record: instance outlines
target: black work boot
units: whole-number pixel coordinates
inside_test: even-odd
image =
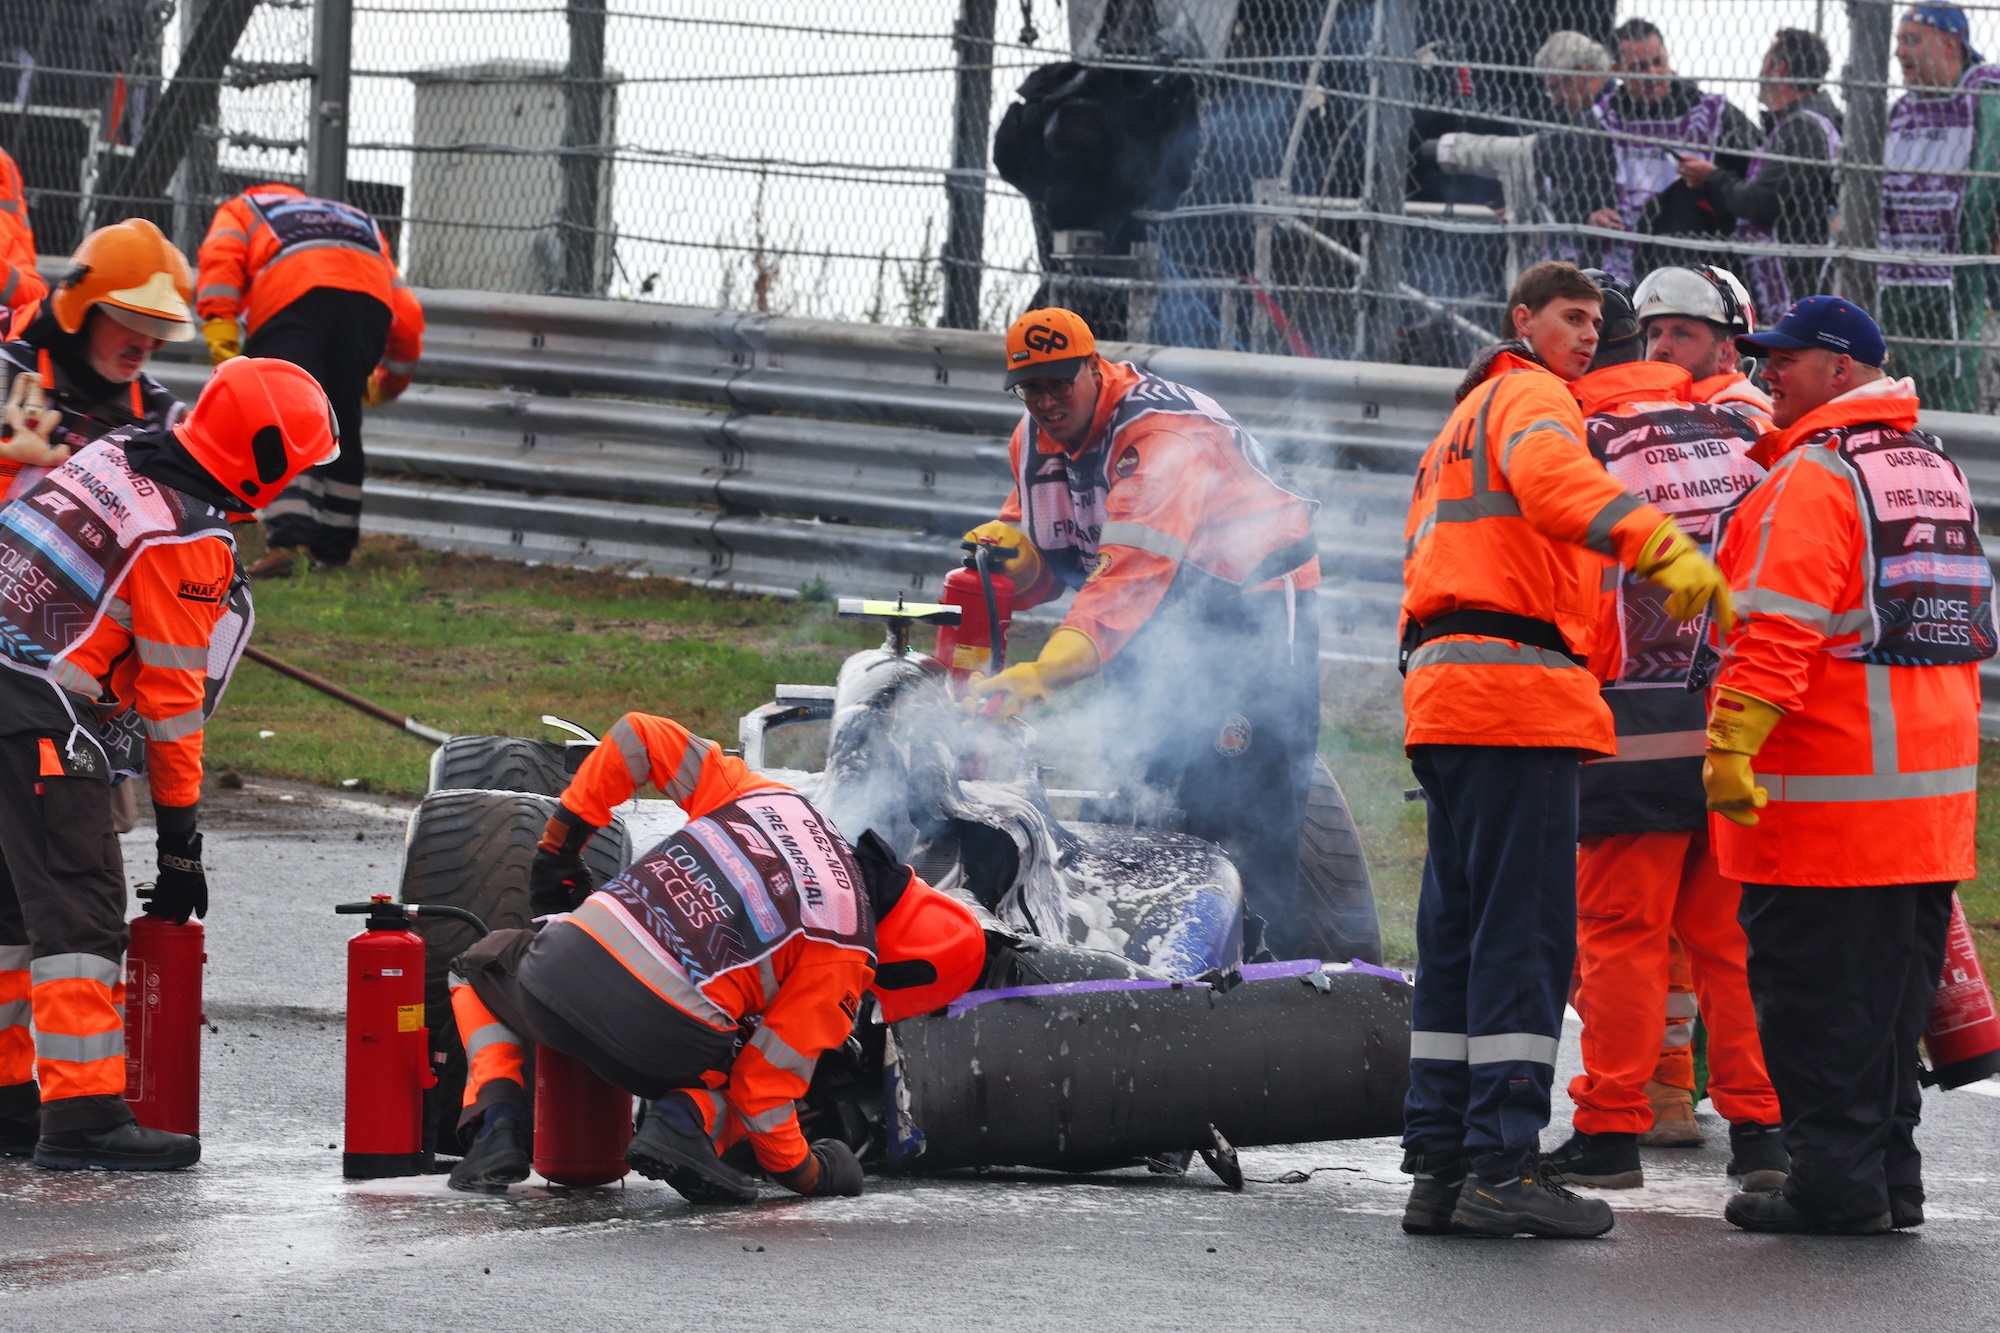
[[[194,1165],[200,1160],[201,1146],[198,1137],[142,1127],[133,1121],[113,1127],[42,1134],[34,1147],[34,1163],[48,1169],[71,1171],[91,1169],[134,1171],[159,1171],[180,1169]]]
[[[1450,1234],[1456,1231],[1451,1219],[1468,1172],[1467,1160],[1462,1148],[1455,1147],[1423,1153],[1407,1152],[1401,1169],[1413,1176],[1412,1190],[1402,1218],[1402,1228],[1406,1233],[1422,1235]]]
[[[450,1188],[467,1192],[504,1193],[508,1186],[526,1180],[531,1170],[531,1133],[523,1119],[509,1106],[504,1114],[496,1114],[502,1107],[488,1107],[479,1133],[462,1158],[450,1171],[447,1183]]]
[[[1782,1141],[1782,1126],[1745,1122],[1730,1125],[1731,1158],[1726,1173],[1738,1179],[1740,1191],[1754,1193],[1781,1189],[1790,1174],[1790,1160]]]
[[[1731,1224],[1745,1230],[1761,1232],[1855,1235],[1883,1234],[1892,1229],[1892,1214],[1887,1212],[1872,1217],[1836,1220],[1802,1210],[1779,1189],[1761,1192],[1740,1192],[1731,1196],[1725,1204],[1724,1217]]]
[[[23,1157],[32,1156],[40,1133],[40,1106],[37,1084],[30,1082],[0,1088],[0,1156]]]
[[[1891,1226],[1893,1230],[1904,1230],[1922,1226],[1925,1222],[1924,1197],[1921,1191],[1891,1191]]]
[[[1594,1134],[1573,1131],[1571,1138],[1543,1159],[1559,1183],[1615,1189],[1637,1188],[1644,1184],[1637,1132],[1609,1132]]]
[[[1485,1236],[1509,1236],[1523,1233],[1546,1238],[1594,1238],[1612,1230],[1615,1220],[1610,1206],[1600,1200],[1583,1198],[1562,1187],[1546,1165],[1532,1159],[1520,1171],[1500,1180],[1476,1174],[1468,1175],[1450,1222],[1462,1231]]]
[[[649,1105],[626,1153],[626,1162],[645,1177],[665,1181],[691,1203],[755,1203],[760,1195],[755,1181],[725,1164],[718,1156],[696,1110],[686,1097],[676,1092]]]

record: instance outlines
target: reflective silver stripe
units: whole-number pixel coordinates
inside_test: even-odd
[[[381,369],[391,375],[412,375],[419,364],[415,361],[400,361],[385,357],[379,363]]]
[[[1600,593],[1607,593],[1616,591],[1620,587],[1624,572],[1623,567],[1616,564],[1608,564],[1602,569],[1600,577]]]
[[[1410,1058],[1457,1062],[1465,1062],[1467,1058],[1467,1037],[1463,1034],[1422,1031],[1412,1031],[1410,1039]]]
[[[622,716],[605,735],[605,742],[614,745],[624,758],[628,773],[635,787],[645,785],[652,764],[645,745],[633,728]]]
[[[110,1031],[89,1036],[79,1036],[35,1030],[35,1044],[37,1057],[42,1060],[84,1063],[113,1058],[123,1058],[126,1053],[124,1030],[122,1026]]]
[[[202,710],[198,708],[181,714],[162,719],[141,718],[144,731],[149,740],[157,742],[168,742],[180,739],[201,731],[204,719]]]
[[[98,680],[65,658],[56,662],[50,670],[50,678],[61,688],[93,698],[99,694],[100,688]]]
[[[341,482],[328,479],[320,479],[320,483],[325,496],[356,501],[363,500],[363,487],[358,484]]]
[[[1553,419],[1544,418],[1536,421],[1516,432],[1508,438],[1503,447],[1501,465],[1503,475],[1507,473],[1514,448],[1528,435],[1539,430],[1552,430],[1574,444],[1580,444],[1575,435],[1564,423]]]
[[[247,241],[249,237],[249,233],[219,222],[212,226],[205,238],[211,240],[224,237]]]
[[[1536,666],[1554,670],[1583,669],[1567,656],[1533,646],[1493,640],[1479,641],[1446,638],[1423,644],[1411,654],[1408,665],[1409,672],[1433,665],[1445,664],[1466,665],[1503,665]]]
[[[1769,588],[1753,585],[1733,600],[1739,614],[1782,615],[1830,637],[1866,630],[1871,622],[1870,612],[1864,607],[1837,613],[1830,608]]]
[[[1595,763],[1640,762],[1704,756],[1707,748],[1705,730],[1617,736],[1617,755],[1591,761]]]
[[[1471,471],[1472,494],[1467,499],[1439,499],[1421,521],[1415,534],[1406,540],[1405,560],[1413,558],[1418,545],[1431,534],[1436,524],[1470,522],[1484,518],[1521,516],[1518,503],[1512,493],[1491,491],[1487,473],[1487,422],[1491,406],[1504,375],[1493,380],[1472,424],[1473,452]]]
[[[240,300],[242,293],[242,288],[234,284],[220,283],[211,283],[200,288],[197,293],[197,302],[204,301],[212,298]]]
[[[1516,497],[1511,492],[1483,491],[1468,498],[1438,501],[1433,509],[1432,521],[1436,523],[1461,523],[1496,517],[1521,517],[1521,511]]]
[[[1615,547],[1612,541],[1612,532],[1617,523],[1638,509],[1644,503],[1635,496],[1627,493],[1611,499],[1591,520],[1587,528],[1583,544],[1601,554],[1616,555]]]
[[[1675,1050],[1691,1045],[1694,1033],[1694,1026],[1692,1022],[1668,1023],[1662,1042],[1663,1049]]]
[[[796,1111],[793,1103],[788,1102],[756,1115],[743,1115],[742,1119],[747,1128],[754,1133],[768,1135],[796,1119]]]
[[[297,242],[284,246],[266,268],[275,268],[297,255],[322,248],[340,248],[368,255],[378,259],[384,258],[381,251],[375,247],[336,238],[325,238]]]
[[[809,1084],[816,1066],[816,1058],[808,1058],[787,1043],[769,1027],[760,1025],[748,1044],[760,1052],[773,1067],[792,1074]]]
[[[477,1028],[464,1043],[465,1054],[468,1062],[485,1049],[496,1044],[510,1044],[518,1048],[524,1045],[520,1037],[505,1025],[496,1021]]]
[[[1890,667],[1884,664],[1863,664],[1871,743],[1872,772],[1877,776],[1899,773],[1897,729],[1897,721],[1893,705]]]
[[[32,946],[25,944],[20,945],[0,945],[0,971],[17,971],[29,969],[32,956]]]
[[[104,609],[105,617],[129,632],[132,627],[132,612],[129,603],[122,598],[114,597],[107,602]]]
[[[4,265],[7,269],[7,277],[5,283],[0,285],[0,306],[10,302],[19,288],[21,280],[21,274],[19,269],[11,265]]]
[[[1670,992],[1666,998],[1664,1013],[1669,1019],[1691,1019],[1699,1016],[1699,1008],[1697,996],[1692,992]]]
[[[140,662],[150,666],[181,669],[206,669],[209,649],[205,646],[192,646],[167,643],[136,636],[134,640]]]
[[[677,772],[663,793],[670,799],[676,801],[685,801],[692,796],[699,781],[708,754],[715,749],[714,743],[703,738],[690,736]]]
[[[466,978],[455,972],[448,972],[448,989],[455,990],[469,984]]]
[[[4,212],[12,215],[19,216],[21,212],[21,202],[18,196],[0,197],[0,212]]]
[[[771,959],[767,956],[759,959],[756,965],[756,971],[762,991],[763,1002],[766,1007],[774,1000],[778,992],[779,986]]]
[[[1770,802],[1850,802],[1919,799],[1972,793],[1977,790],[1977,764],[1922,772],[1848,776],[1788,775],[1757,773],[1758,782],[1767,787]]]
[[[29,966],[32,985],[38,986],[51,981],[78,979],[95,981],[106,987],[113,987],[123,978],[124,970],[120,962],[105,959],[94,954],[66,953],[32,960]]]
[[[1140,523],[1120,521],[1105,523],[1099,538],[1100,546],[1119,545],[1157,555],[1178,562],[1186,557],[1187,543],[1168,533]]]
[[[1531,1033],[1517,1032],[1468,1037],[1467,1042],[1467,1060],[1474,1065],[1521,1061],[1554,1065],[1558,1054],[1559,1038]]]
[[[711,1141],[719,1142],[726,1127],[730,1108],[726,1099],[717,1091],[705,1087],[685,1090],[690,1097],[707,1102],[711,1111],[708,1120],[712,1127],[710,1131]]]
[[[21,999],[0,1005],[0,1030],[17,1026],[25,1026],[29,1024],[32,1010],[31,1000]]]
[[[601,894],[594,894],[569,919],[589,931],[633,974],[672,1004],[713,1027],[733,1029],[734,1021],[699,990],[685,974],[668,966],[639,940],[618,913],[605,903]]]

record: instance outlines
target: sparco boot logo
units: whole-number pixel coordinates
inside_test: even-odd
[[[1066,335],[1045,325],[1030,326],[1023,338],[1024,344],[1033,352],[1054,352],[1066,349],[1070,345]]]
[[[1214,743],[1216,752],[1226,758],[1239,757],[1249,749],[1252,741],[1252,723],[1240,713],[1231,713],[1224,721]]]

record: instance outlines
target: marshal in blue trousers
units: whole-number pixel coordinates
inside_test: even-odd
[[[1405,1149],[1413,1155],[1464,1151],[1475,1174],[1498,1179],[1523,1170],[1549,1120],[1551,1085],[1575,951],[1579,758],[1575,749],[1424,744],[1411,748],[1411,763],[1428,800],[1428,846],[1417,919],[1418,964],[1412,1013],[1411,1078],[1405,1105]]]

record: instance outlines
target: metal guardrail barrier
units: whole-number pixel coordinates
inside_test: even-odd
[[[955,561],[958,535],[994,514],[1010,489],[1005,443],[1019,409],[1000,389],[1004,347],[999,335],[775,318],[643,304],[423,290],[429,327],[419,383],[395,405],[369,413],[365,527],[442,546],[554,563],[628,567],[714,586],[792,596],[809,584],[835,594],[932,593]],[[1400,592],[1401,533],[1414,463],[1449,413],[1458,372],[1105,343],[1102,352],[1211,394],[1321,500],[1323,645],[1328,657],[1390,661]],[[1987,510],[2000,513],[2000,420],[1931,412],[1923,425],[1944,437]],[[169,361],[159,374],[182,397],[196,395],[206,368]]]

